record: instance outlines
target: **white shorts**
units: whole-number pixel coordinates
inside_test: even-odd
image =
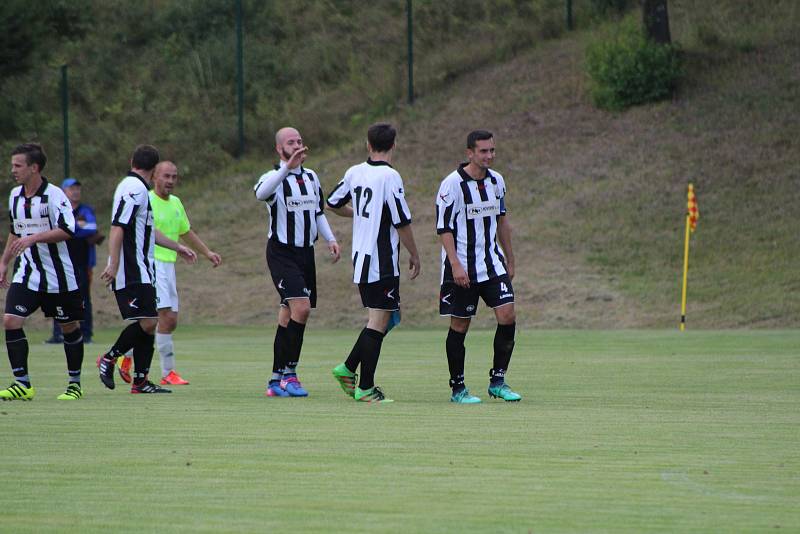
[[[175,264],[174,262],[163,262],[155,259],[156,275],[156,308],[159,309],[171,308],[172,311],[179,312],[179,299],[177,291]]]

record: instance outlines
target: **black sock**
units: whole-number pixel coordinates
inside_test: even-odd
[[[286,338],[287,336],[287,327],[284,327],[279,324],[276,331],[273,347],[274,352],[273,357],[273,374],[280,374],[285,366],[285,360],[287,352]]]
[[[296,368],[298,364],[303,342],[305,324],[300,323],[290,319],[286,329],[287,333],[287,344],[288,350],[285,365],[287,374],[292,375],[296,374]]]
[[[376,330],[365,328],[362,335],[359,339],[360,348],[359,351],[361,359],[360,363],[361,367],[361,372],[359,386],[362,390],[367,390],[374,387],[374,377],[381,349],[384,334]]]
[[[70,383],[80,383],[81,369],[84,356],[84,344],[81,330],[79,328],[69,333],[63,333],[64,347],[67,363],[67,367]]]
[[[514,346],[515,327],[515,323],[507,325],[502,325],[498,324],[494,340],[494,350],[493,367],[490,373],[490,380],[492,384],[502,383],[506,372],[509,366],[510,361]]]
[[[155,336],[154,334],[148,334],[142,329],[139,338],[133,349],[134,371],[133,381],[135,385],[140,385],[146,381],[150,368],[153,356]]]
[[[350,353],[344,363],[347,368],[350,372],[355,373],[361,361],[360,348],[367,329],[365,327],[361,332],[354,345]]]
[[[30,387],[31,385],[28,373],[28,360],[29,346],[23,328],[18,329],[6,329],[5,334],[9,360],[15,379],[26,387]]]
[[[456,331],[451,328],[448,333],[446,341],[446,349],[450,378],[449,384],[455,394],[465,388],[464,381],[465,351],[464,340],[465,342],[466,332],[462,333]]]
[[[105,354],[108,359],[114,359],[122,356],[135,346],[140,336],[145,333],[137,320],[125,328],[120,334],[112,348]]]

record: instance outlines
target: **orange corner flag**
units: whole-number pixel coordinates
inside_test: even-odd
[[[696,230],[697,223],[699,218],[699,214],[698,205],[693,185],[689,183],[688,188],[688,213],[691,230],[692,232]]]

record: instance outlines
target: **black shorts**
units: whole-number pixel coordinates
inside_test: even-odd
[[[289,299],[304,298],[309,298],[311,308],[315,308],[317,297],[314,247],[296,247],[283,244],[271,238],[267,244],[266,252],[267,264],[274,284],[280,296],[280,304],[287,307]]]
[[[41,307],[46,317],[53,318],[60,323],[67,323],[84,320],[84,302],[79,290],[62,293],[51,293],[34,291],[19,283],[12,283],[6,294],[5,313],[21,317],[27,317]]]
[[[471,318],[476,314],[479,296],[490,308],[497,308],[501,306],[514,303],[514,291],[507,273],[499,276],[480,283],[471,282],[469,289],[461,287],[451,280],[446,281],[441,285],[440,300],[440,315],[464,318]]]
[[[360,283],[358,286],[363,306],[370,309],[374,309],[390,311],[395,311],[400,309],[399,277],[387,278],[371,283]]]
[[[135,320],[147,318],[158,318],[158,313],[156,307],[156,291],[154,286],[150,284],[133,284],[121,289],[115,290],[115,295],[121,315],[124,320]]]

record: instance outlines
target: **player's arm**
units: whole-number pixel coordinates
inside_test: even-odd
[[[326,204],[331,211],[339,216],[349,218],[353,218],[354,213],[352,208],[349,204],[351,200],[351,196],[348,183],[348,175],[346,175],[336,186],[329,195]]]
[[[154,228],[156,244],[160,246],[176,252],[188,263],[195,263],[197,259],[196,253],[191,249],[165,236],[162,232],[155,228]]]
[[[289,169],[287,165],[275,171],[269,172],[261,176],[261,177],[254,187],[255,196],[260,201],[266,201],[275,194],[278,187],[283,181],[289,173]]]
[[[180,235],[180,239],[189,244],[189,246],[196,250],[210,261],[215,268],[221,264],[222,260],[221,256],[215,252],[210,250],[207,246],[194,231],[190,229],[184,234]]]
[[[409,261],[410,279],[414,279],[420,274],[421,268],[420,260],[410,223],[397,228],[398,235],[401,242],[410,254]]]
[[[348,218],[353,218],[353,210],[351,206],[345,205],[346,206],[336,207],[329,206],[329,209],[334,213],[340,216]]]
[[[9,233],[0,262],[0,287],[7,288],[9,285],[9,281],[6,276],[7,275],[8,265],[12,257],[11,250],[11,246],[13,242],[19,239],[15,234]]]
[[[448,260],[451,266],[454,281],[458,286],[468,288],[470,285],[468,274],[459,260],[456,249],[455,242],[453,235],[450,231],[439,233],[440,241],[445,252]]]
[[[55,243],[69,239],[71,234],[60,228],[54,228],[47,231],[19,238],[14,241],[10,252],[12,256],[19,256],[28,248],[38,243]]]
[[[123,226],[112,225],[108,239],[108,244],[109,254],[107,266],[101,274],[100,277],[103,282],[107,284],[111,283],[115,278],[119,267],[120,257],[124,233]]]
[[[330,255],[332,259],[332,263],[336,263],[340,259],[341,251],[337,241],[324,213],[321,212],[316,215],[317,228],[320,235],[327,243]]]
[[[507,215],[503,215],[498,218],[497,237],[504,254],[506,262],[506,268],[508,272],[509,278],[513,280],[515,268],[515,261],[512,248],[512,229]]]
[[[259,180],[254,188],[256,198],[261,201],[267,201],[275,192],[280,184],[287,176],[291,170],[302,164],[305,159],[305,155],[309,147],[304,147],[294,152],[284,166],[275,171],[263,175]]]

